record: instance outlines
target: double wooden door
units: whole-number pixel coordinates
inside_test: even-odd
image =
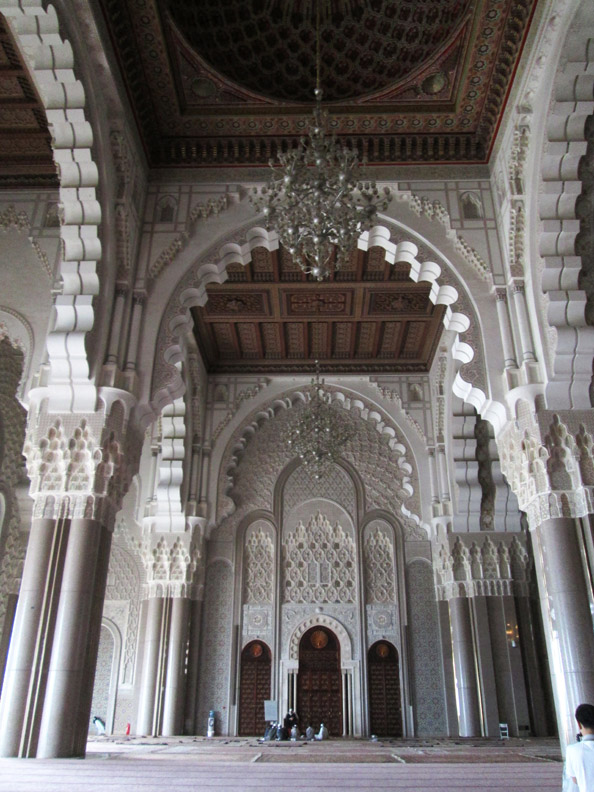
[[[301,640],[299,650],[299,664],[297,690],[297,711],[302,731],[310,724],[318,732],[321,722],[328,728],[330,735],[339,736],[343,735],[342,685],[340,663],[340,645],[334,633],[326,628],[314,627],[304,634]]]

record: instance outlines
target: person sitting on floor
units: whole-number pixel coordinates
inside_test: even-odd
[[[325,740],[329,738],[329,733],[327,727],[322,723],[321,723],[319,732],[318,733],[315,737],[316,740]]]
[[[315,736],[314,728],[310,725],[308,725],[306,729],[305,735],[306,739],[310,741],[314,740]]]

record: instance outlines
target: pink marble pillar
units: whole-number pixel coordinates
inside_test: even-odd
[[[171,602],[171,614],[169,626],[169,633],[165,681],[162,734],[166,736],[178,735],[182,733],[184,709],[185,685],[184,665],[188,634],[189,600],[184,597],[174,597]]]
[[[43,700],[44,676],[52,634],[51,626],[57,605],[56,578],[59,574],[68,535],[69,521],[48,519],[33,519],[6,667],[0,703],[0,756],[34,756]]]
[[[451,629],[457,704],[460,736],[481,736],[481,723],[477,685],[471,618],[468,599],[464,597],[456,597],[449,600]]]
[[[162,648],[164,601],[163,597],[152,597],[145,601],[146,615],[145,634],[138,714],[136,731],[138,735],[152,735],[156,733],[155,724],[155,706],[157,698],[157,685],[160,690],[160,678],[159,671]]]
[[[574,740],[575,728],[574,712],[577,705],[583,702],[594,702],[594,632],[576,522],[571,518],[553,518],[545,521],[533,531],[534,552],[543,620],[549,658],[552,685],[555,699],[558,728],[562,747]]]
[[[87,668],[87,653],[95,585],[97,562],[103,527],[97,520],[79,518],[71,521],[60,591],[59,601],[37,752],[37,757],[70,757],[76,754],[81,702],[84,698],[85,672]]]

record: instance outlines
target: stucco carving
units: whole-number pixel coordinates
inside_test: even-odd
[[[215,561],[207,568],[204,603],[205,613],[202,647],[202,656],[197,723],[199,731],[206,731],[208,711],[212,709],[216,711],[218,733],[226,734],[228,729],[228,715],[232,625],[233,573],[231,566],[223,561]]]
[[[306,526],[301,522],[286,538],[284,548],[284,601],[294,603],[353,603],[356,597],[356,558],[355,543],[338,524],[332,526],[326,517],[319,511]]]
[[[426,534],[420,523],[420,496],[417,489],[417,474],[408,445],[391,422],[368,405],[363,398],[331,388],[332,399],[335,404],[351,412],[357,433],[345,448],[344,458],[356,466],[364,484],[368,507],[383,508],[390,512],[404,514],[406,535],[411,538],[426,539]],[[278,475],[292,459],[283,438],[286,424],[296,418],[292,409],[303,403],[303,393],[297,390],[253,413],[230,439],[220,468],[218,514],[220,523],[236,511],[236,518],[258,508],[272,509],[271,497]]]
[[[269,532],[262,527],[256,527],[247,534],[245,543],[244,554],[244,604],[263,604],[272,602],[274,575],[274,544]]]
[[[527,596],[530,576],[530,559],[520,535],[495,533],[486,536],[484,532],[479,534],[449,535],[449,542],[442,542],[434,563],[437,594],[439,599],[448,599],[461,596]]]
[[[392,539],[386,526],[378,521],[367,526],[364,547],[365,568],[366,580],[366,601],[370,604],[381,604],[395,601],[396,597],[394,566],[394,551]]]
[[[353,658],[353,654],[351,640],[347,631],[343,625],[336,619],[331,616],[323,614],[314,614],[301,622],[294,630],[289,641],[289,659],[298,663],[299,651],[299,644],[302,637],[312,626],[324,626],[331,630],[337,637],[340,643],[341,657],[341,663],[350,662]]]

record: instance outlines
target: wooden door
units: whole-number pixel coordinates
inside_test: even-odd
[[[370,728],[372,735],[402,737],[402,719],[400,689],[398,653],[394,646],[386,641],[379,641],[370,648],[368,655]]]
[[[264,701],[270,698],[271,664],[271,651],[265,643],[258,641],[252,641],[243,648],[241,656],[239,709],[239,735],[246,736],[263,735],[265,730]]]
[[[326,628],[314,627],[304,634],[301,640],[299,650],[299,663],[297,691],[297,712],[303,732],[309,724],[318,732],[321,723],[325,724],[332,736],[343,736],[342,697],[342,685],[340,665],[340,645],[334,633]]]

